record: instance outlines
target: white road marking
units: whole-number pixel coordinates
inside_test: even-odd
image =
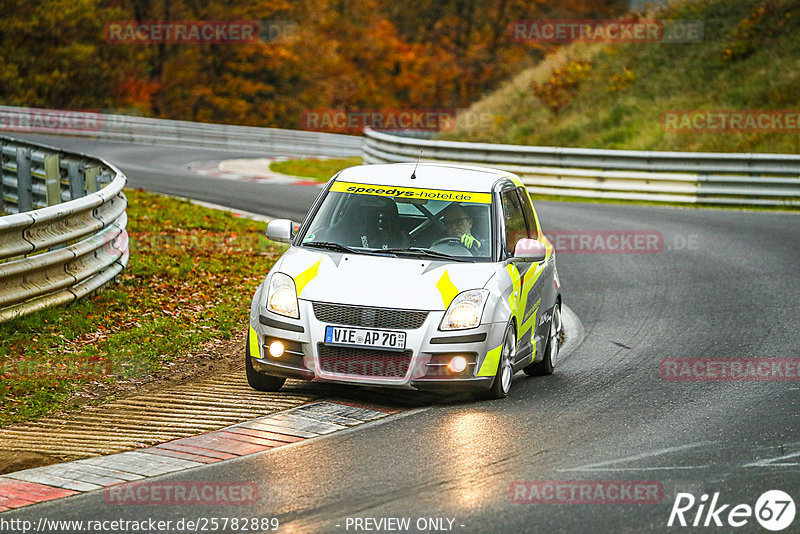
[[[708,441],[661,449],[654,451],[645,452],[621,458],[572,468],[560,469],[561,472],[570,471],[603,471],[626,470],[647,470],[670,469],[693,469],[707,467],[709,466],[672,466],[656,468],[604,468],[606,466],[645,459],[681,451],[714,444],[714,442]]]
[[[189,171],[195,174],[230,180],[254,183],[286,184],[312,186],[320,188],[325,186],[325,182],[318,182],[313,179],[286,175],[269,170],[270,163],[286,158],[251,158],[249,159],[235,159],[220,161],[202,161],[190,163],[187,167]]]
[[[654,467],[641,467],[619,468],[578,468],[562,469],[558,471],[588,471],[617,472],[640,471],[649,471],[672,470],[687,470],[708,468],[711,465],[699,465],[695,466],[676,466]]]
[[[774,463],[783,460],[793,458],[800,457],[800,452],[796,452],[787,455],[761,460],[743,465],[743,467],[795,467],[800,466],[800,462],[780,463]]]

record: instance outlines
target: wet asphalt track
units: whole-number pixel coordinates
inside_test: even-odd
[[[252,507],[142,507],[106,505],[100,491],[4,513],[1,518],[115,519],[120,518],[279,517],[282,532],[355,532],[347,517],[409,517],[413,523],[419,518],[451,518],[455,532],[629,532],[652,531],[767,532],[751,517],[742,528],[666,528],[667,519],[677,492],[720,494],[720,503],[753,505],[764,490],[779,489],[790,493],[800,508],[800,381],[730,382],[668,382],[659,377],[659,363],[666,357],[800,357],[800,214],[539,202],[536,207],[546,230],[652,230],[664,235],[664,251],[651,254],[560,254],[558,260],[565,302],[582,321],[585,336],[550,377],[530,378],[517,374],[509,399],[492,402],[421,402],[423,407],[359,428],[244,458],[157,478],[163,480],[254,481],[259,485],[260,502]],[[192,175],[183,169],[188,162],[271,154],[126,145],[60,138],[58,145],[97,154],[122,167],[133,187],[186,196],[273,216],[300,217],[316,195],[314,187],[240,183]],[[660,504],[514,504],[509,497],[509,484],[521,480],[642,480],[659,482],[665,490]],[[799,516],[785,532],[800,532]],[[693,521],[696,505],[686,517]]]

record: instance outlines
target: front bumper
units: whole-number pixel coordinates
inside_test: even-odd
[[[253,367],[256,371],[270,375],[319,381],[424,390],[449,391],[477,391],[489,389],[494,378],[494,370],[480,369],[488,352],[502,344],[505,325],[488,323],[469,330],[444,332],[437,330],[445,311],[429,311],[420,327],[412,328],[388,328],[377,325],[371,328],[406,332],[406,352],[402,353],[364,349],[334,348],[324,343],[326,325],[336,325],[366,328],[338,321],[328,315],[325,322],[318,319],[310,301],[299,300],[300,319],[296,320],[276,315],[261,307],[257,316],[251,316],[251,325],[258,336],[259,355],[251,354]],[[446,365],[454,355],[463,355],[468,361],[467,370],[454,374]],[[274,340],[281,340],[286,348],[285,354],[277,359],[269,355],[268,346]],[[486,376],[478,376],[479,370]]]

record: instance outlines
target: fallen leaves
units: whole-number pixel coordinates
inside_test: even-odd
[[[205,363],[202,358],[185,357],[202,344],[236,335],[246,325],[250,299],[281,251],[267,244],[263,235],[250,220],[223,216],[218,212],[175,199],[126,190],[128,198],[128,229],[131,236],[131,256],[118,284],[94,297],[82,300],[55,313],[46,311],[19,321],[0,325],[0,357],[51,363],[56,355],[65,361],[78,361],[98,358],[112,362],[111,372],[81,380],[23,377],[4,380],[0,402],[0,426],[41,416],[70,403],[69,395],[83,399],[101,398],[121,387],[134,387],[146,383],[159,373],[181,373]]]

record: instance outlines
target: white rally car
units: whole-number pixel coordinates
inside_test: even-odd
[[[288,377],[342,383],[445,391],[468,390],[483,398],[502,398],[508,394],[514,373],[522,369],[528,375],[551,374],[557,361],[561,323],[561,298],[554,249],[543,233],[527,191],[517,175],[492,169],[441,164],[395,164],[349,167],[331,178],[295,234],[291,220],[272,220],[267,227],[268,239],[291,244],[258,288],[252,301],[246,355],[246,373],[249,384],[258,391],[276,391]]]

